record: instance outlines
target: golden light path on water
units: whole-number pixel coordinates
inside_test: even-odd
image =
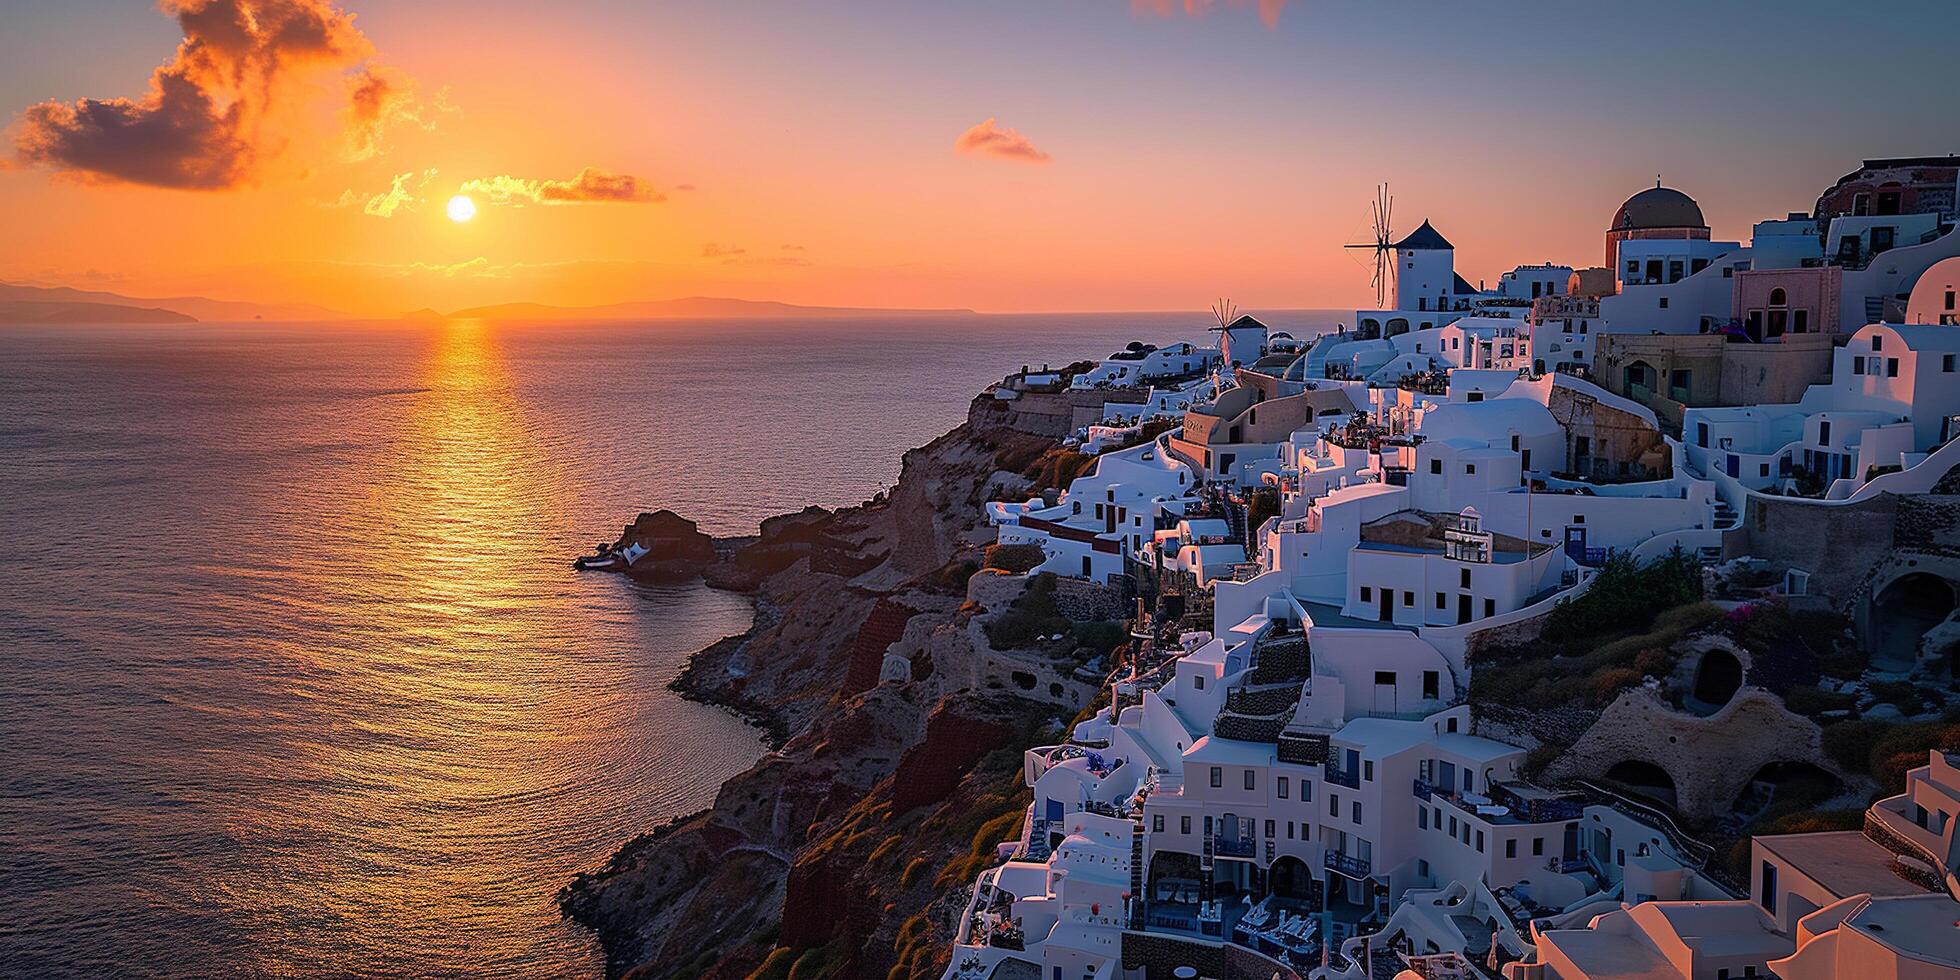
[[[670,505],[717,533],[746,533],[770,513],[863,500],[896,476],[900,454],[951,427],[983,384],[1018,366],[1179,335],[1191,318],[1122,316],[925,321],[526,325],[484,323],[246,324],[0,330],[0,737],[0,976],[590,977],[599,970],[591,937],[559,920],[556,890],[635,835],[702,806],[761,749],[752,728],[665,689],[690,653],[748,625],[748,600],[694,585],[656,588],[570,570],[567,559],[642,509]]]
[[[332,699],[345,677],[360,676],[365,710],[348,718],[346,736],[311,742],[295,764],[321,785],[358,790],[327,793],[281,814],[330,846],[280,850],[277,839],[264,840],[285,870],[251,883],[269,891],[306,888],[301,922],[267,921],[267,932],[292,931],[291,942],[271,942],[267,971],[345,968],[340,953],[295,962],[312,921],[353,929],[381,921],[389,932],[418,938],[381,972],[471,968],[507,958],[541,973],[555,966],[504,948],[536,939],[510,933],[508,893],[524,894],[533,914],[555,915],[548,896],[565,875],[539,876],[540,837],[577,836],[569,825],[585,815],[554,809],[582,783],[618,766],[622,748],[611,739],[634,706],[602,692],[632,689],[623,660],[599,666],[583,658],[580,623],[556,608],[541,555],[563,562],[539,540],[535,530],[565,525],[554,505],[570,494],[547,444],[519,401],[495,331],[467,320],[437,332],[418,367],[419,398],[392,438],[394,448],[345,489],[352,534],[367,539],[348,552],[390,562],[385,591],[364,559],[328,564],[305,584],[331,606],[371,610],[371,627],[395,641],[335,648],[302,697]],[[738,726],[716,718],[707,723],[740,756],[754,740]],[[291,909],[294,895],[236,895],[247,908]],[[699,800],[715,783],[676,785],[669,771],[667,785]],[[543,931],[575,946],[585,940],[567,929]],[[275,837],[293,833],[276,821],[257,829]]]

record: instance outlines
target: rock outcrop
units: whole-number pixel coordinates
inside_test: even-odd
[[[934,670],[934,662],[976,661],[965,582],[989,533],[978,507],[1004,456],[1038,452],[1047,439],[1007,427],[966,424],[905,456],[901,481],[888,495],[834,512],[812,509],[770,520],[754,540],[725,543],[706,573],[709,583],[754,592],[758,613],[754,629],[698,652],[674,686],[690,697],[732,707],[768,729],[777,749],[722,785],[711,808],[629,843],[601,870],[580,876],[559,897],[564,914],[598,933],[611,976],[744,978],[767,959],[809,958],[799,976],[937,975],[949,942],[954,909],[940,899],[942,866],[970,878],[976,832],[1026,808],[1017,749],[1036,728],[1065,722],[1057,706],[973,686],[971,670]],[[912,670],[878,681],[886,654],[912,660]]]

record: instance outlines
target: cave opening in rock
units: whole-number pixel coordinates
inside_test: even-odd
[[[1926,633],[1946,619],[1955,609],[1955,594],[1952,584],[1937,575],[1924,572],[1913,572],[1894,580],[1873,598],[1871,610],[1873,666],[1892,670],[1908,670],[1916,664],[1919,644]]]
[[[1717,648],[1709,650],[1703,654],[1696,671],[1693,694],[1695,700],[1708,707],[1711,711],[1727,704],[1741,687],[1744,677],[1743,669],[1739,660],[1729,651]]]
[[[1762,766],[1739,793],[1732,807],[1737,814],[1751,815],[1759,813],[1773,805],[1783,809],[1808,809],[1820,806],[1839,794],[1843,789],[1841,781],[1833,774],[1817,765],[1800,761],[1775,761]]]
[[[1617,764],[1607,771],[1606,778],[1633,792],[1658,801],[1671,808],[1676,804],[1677,796],[1674,780],[1664,769],[1655,764],[1641,760],[1627,760]]]

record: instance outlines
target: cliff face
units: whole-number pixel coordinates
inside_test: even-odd
[[[899,485],[886,497],[832,513],[815,510],[765,523],[762,536],[725,555],[710,583],[754,590],[759,609],[755,628],[698,653],[675,686],[692,697],[730,706],[768,728],[778,749],[720,787],[713,808],[632,841],[603,870],[580,876],[560,894],[565,915],[598,932],[612,976],[744,978],[766,962],[786,972],[788,957],[805,961],[798,976],[926,976],[942,965],[954,909],[940,907],[937,919],[911,915],[934,902],[947,883],[938,873],[995,843],[974,840],[984,824],[1026,807],[1025,789],[1018,787],[1019,751],[1038,726],[1059,723],[1058,708],[975,687],[966,582],[980,546],[992,538],[977,509],[1004,460],[1024,458],[1050,444],[1045,438],[986,422],[969,423],[906,455]],[[887,663],[888,646],[907,660]]]

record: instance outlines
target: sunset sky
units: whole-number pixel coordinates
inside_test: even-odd
[[[1050,0],[608,3],[571,0],[7,0],[0,23],[0,106],[9,124],[0,166],[0,279],[148,294],[314,303],[369,316],[512,301],[587,304],[702,294],[832,305],[945,306],[995,311],[1199,309],[1217,295],[1257,308],[1368,304],[1369,268],[1339,245],[1366,235],[1374,184],[1391,182],[1399,231],[1429,218],[1456,244],[1459,270],[1475,282],[1526,261],[1599,262],[1601,231],[1620,200],[1661,176],[1700,200],[1718,238],[1746,237],[1750,220],[1802,209],[1862,157],[1960,151],[1960,117],[1951,106],[1953,23],[1950,7],[1720,4],[1506,5]],[[478,206],[474,220],[451,221],[444,204],[463,192]]]

